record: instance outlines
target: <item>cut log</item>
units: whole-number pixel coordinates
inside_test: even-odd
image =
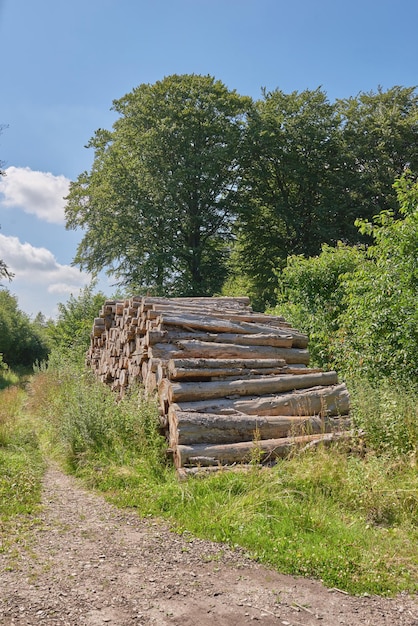
[[[228,359],[242,358],[261,359],[271,358],[276,359],[283,359],[289,364],[295,363],[300,364],[309,364],[309,352],[303,349],[283,348],[267,346],[252,346],[228,344],[213,343],[191,340],[183,340],[172,344],[154,344],[152,348],[148,348],[148,357],[168,359],[185,358],[197,358],[201,357],[205,358]]]
[[[210,465],[240,463],[246,463],[250,462],[252,457],[258,460],[260,456],[265,463],[267,459],[273,461],[277,458],[283,458],[289,455],[291,451],[297,447],[304,446],[312,441],[326,437],[326,435],[320,434],[314,435],[306,435],[298,437],[294,437],[271,439],[253,442],[254,441],[220,445],[213,444],[179,445],[174,451],[174,458],[176,467],[181,467],[189,465]]]
[[[336,385],[338,378],[335,371],[310,374],[296,375],[264,376],[235,381],[222,380],[214,382],[174,382],[170,383],[168,398],[170,402],[187,402],[231,396],[244,396],[261,395],[285,392],[298,389],[305,389],[319,385]]]
[[[349,395],[345,384],[323,387],[284,393],[280,395],[267,395],[263,397],[256,396],[233,399],[227,398],[190,402],[178,402],[181,410],[228,415],[239,413],[244,413],[248,415],[285,415],[308,416],[312,415],[331,416],[347,415],[349,411]]]
[[[174,372],[178,369],[192,369],[196,370],[205,369],[228,369],[233,370],[237,368],[250,368],[269,369],[277,367],[282,367],[286,365],[285,359],[226,359],[204,358],[182,358],[180,359],[173,359],[169,361],[168,366],[169,373]]]
[[[293,347],[293,337],[289,334],[276,334],[256,333],[252,334],[224,333],[205,333],[193,331],[167,331],[152,330],[147,333],[146,344],[151,345],[158,343],[172,343],[184,340],[192,339],[206,342],[235,344],[244,345],[250,345],[269,346],[289,348]]]
[[[237,297],[222,296],[216,297],[217,296],[203,297],[177,297],[171,298],[147,296],[142,298],[144,305],[161,304],[171,303],[178,304],[184,304],[188,305],[193,304],[200,310],[202,304],[213,307],[220,306],[220,307],[229,306],[237,308],[247,308],[250,304],[250,300],[247,296]]]
[[[276,334],[283,335],[283,329],[271,326],[252,323],[250,322],[235,322],[224,319],[206,316],[194,315],[189,314],[180,316],[171,315],[168,313],[163,315],[163,322],[164,326],[176,326],[182,328],[191,328],[208,332],[219,332],[245,334]]]
[[[330,432],[348,425],[346,418],[339,418],[312,416],[301,417],[297,416],[253,416],[241,414],[237,415],[219,415],[206,413],[186,412],[179,410],[179,405],[173,404],[169,407],[168,416],[170,435],[170,446],[198,444],[203,443],[217,444],[234,443],[241,441],[251,441],[255,439],[276,439],[282,437]]]
[[[211,369],[191,369],[177,368],[173,373],[168,376],[170,380],[175,381],[201,382],[205,381],[210,382],[217,380],[240,380],[246,378],[253,378],[259,376],[286,374],[295,374],[307,371],[306,365],[299,368],[292,368],[285,365],[281,367],[271,368],[248,369],[250,368],[222,369],[217,368]],[[311,372],[317,370],[308,370]]]

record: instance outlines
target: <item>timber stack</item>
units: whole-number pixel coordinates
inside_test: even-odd
[[[308,337],[294,329],[280,316],[257,313],[252,310],[248,298],[159,298],[138,296],[122,301],[106,301],[94,322],[87,362],[99,378],[121,396],[134,381],[143,384],[147,395],[157,394],[161,423],[177,468],[215,467],[246,463],[257,458],[266,463],[274,462],[274,458],[287,456],[295,446],[308,446],[340,436],[348,426],[349,398],[345,383],[339,383],[336,372],[309,368]]]

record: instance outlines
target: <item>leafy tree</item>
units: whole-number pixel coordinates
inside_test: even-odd
[[[10,271],[8,267],[4,261],[0,259],[0,278],[8,278],[6,279],[10,280],[13,278],[14,274]]]
[[[324,244],[320,255],[308,258],[301,255],[289,257],[285,268],[278,274],[277,305],[273,310],[278,314],[284,315],[295,327],[308,334],[310,341],[311,363],[322,367],[334,367],[337,359],[340,319],[346,305],[346,284],[347,276],[351,276],[356,269],[364,264],[366,257],[365,249],[357,246],[351,247],[340,242],[335,248]]]
[[[258,101],[249,115],[244,171],[241,187],[241,212],[237,222],[236,263],[236,272],[248,275],[259,289],[259,307],[268,302],[273,303],[277,279],[275,274],[278,267],[285,265],[287,257],[292,254],[314,255],[319,253],[323,242],[334,243],[343,236],[345,221],[339,210],[339,197],[344,194],[342,167],[343,159],[340,135],[340,121],[334,105],[330,104],[322,89],[286,94],[279,90],[264,93],[263,100]]]
[[[287,255],[317,256],[323,243],[334,245],[339,240],[351,245],[370,242],[370,235],[364,231],[360,232],[355,223],[358,218],[370,219],[384,209],[397,210],[397,199],[392,183],[408,167],[418,174],[418,97],[413,88],[394,87],[386,92],[379,90],[330,104],[322,90],[287,93],[278,90],[264,94],[264,99],[258,102],[249,116],[244,173],[241,186],[242,194],[240,218],[237,222],[235,253],[232,257],[232,272],[235,277],[243,274],[248,277],[257,307],[274,302],[275,271],[286,264]]]
[[[37,325],[33,323],[27,315],[18,309],[18,305],[17,298],[9,293],[5,288],[0,291],[0,354],[2,354],[4,362],[11,367],[22,366],[31,366],[36,362],[44,361],[47,358],[49,350],[45,338]]]
[[[88,347],[90,342],[90,335],[94,319],[98,314],[100,309],[106,297],[100,292],[94,293],[95,285],[94,281],[84,288],[77,297],[71,295],[67,302],[58,304],[59,313],[56,322],[50,322],[47,326],[47,332],[52,348],[62,351],[70,352],[74,350],[84,354]]]
[[[66,208],[67,228],[84,228],[85,234],[78,248],[74,262],[91,272],[99,272],[104,266],[122,285],[133,289],[167,295],[207,295],[219,289],[225,275],[231,224],[236,208],[236,190],[239,178],[239,158],[244,128],[244,115],[252,101],[227,89],[225,85],[209,76],[189,75],[172,75],[152,85],[142,84],[121,99],[114,101],[113,108],[120,116],[110,131],[98,130],[88,145],[96,151],[91,172],[83,172],[71,186]]]
[[[398,212],[398,203],[393,181],[401,176],[406,168],[418,174],[418,96],[414,88],[396,86],[386,91],[379,87],[377,92],[361,93],[356,97],[340,100],[336,103],[343,120],[343,140],[346,157],[345,178],[349,200],[346,210],[352,224],[358,218],[371,219],[374,215],[388,209]]]
[[[370,378],[392,377],[401,380],[418,381],[418,347],[418,178],[407,170],[394,184],[399,204],[400,219],[391,211],[382,212],[371,221],[359,220],[359,228],[373,239],[373,245],[368,248],[367,262],[359,265],[346,282],[345,309],[340,318],[341,334],[341,347],[340,364],[353,372],[362,371]]]
[[[278,305],[274,311],[284,314],[294,325],[308,333],[311,339],[310,348],[314,363],[333,367],[349,376],[365,375],[372,381],[384,378],[410,383],[418,380],[418,313],[416,305],[418,298],[418,178],[410,172],[405,172],[394,185],[399,205],[399,218],[391,211],[382,212],[370,221],[358,220],[357,225],[363,233],[372,239],[373,244],[366,248],[352,247],[341,244],[335,248],[324,246],[320,256],[308,258],[297,256],[290,257],[286,266],[279,274]]]

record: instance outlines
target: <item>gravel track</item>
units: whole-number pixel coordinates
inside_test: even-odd
[[[50,466],[44,478],[43,505],[39,522],[35,522],[28,545],[15,557],[10,553],[0,553],[0,625],[96,626],[106,624],[121,626],[135,625],[234,626],[249,624],[295,626],[321,625],[326,626],[418,626],[418,599],[401,595],[394,599],[371,597],[352,597],[338,590],[327,590],[319,582],[279,574],[248,559],[242,551],[235,551],[215,543],[173,533],[165,523],[154,519],[141,519],[135,512],[120,510],[109,504],[100,496],[84,490],[75,479],[64,474],[56,466]]]

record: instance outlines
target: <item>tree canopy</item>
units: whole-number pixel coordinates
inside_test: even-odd
[[[89,271],[96,272],[107,266],[122,285],[159,294],[208,295],[220,288],[226,273],[226,262],[230,224],[236,209],[236,192],[239,179],[239,156],[244,127],[244,116],[252,100],[227,89],[225,85],[209,76],[187,75],[173,75],[152,85],[143,84],[113,104],[113,108],[120,116],[110,131],[98,130],[88,145],[95,150],[94,162],[90,173],[84,172],[71,186],[66,208],[67,228],[83,227],[85,232],[74,261]]]
[[[340,197],[346,192],[341,180],[344,158],[341,147],[340,122],[335,106],[330,104],[324,92],[318,89],[286,94],[279,90],[264,93],[264,98],[256,103],[248,118],[245,160],[241,187],[239,218],[236,223],[237,245],[237,264],[240,271],[248,275],[257,286],[261,303],[273,300],[277,279],[275,273],[290,254],[314,254],[319,251],[323,242],[334,243],[340,238],[346,222],[341,210],[342,204]]]
[[[49,350],[45,336],[37,321],[32,322],[26,314],[19,310],[18,305],[17,298],[11,294],[7,289],[0,289],[0,352],[3,356],[3,361],[12,367],[19,366],[32,366],[36,361],[40,362],[47,358]]]
[[[418,352],[418,313],[416,304],[418,299],[418,177],[407,170],[393,185],[398,201],[397,211],[383,211],[369,220],[357,220],[357,227],[371,238],[373,244],[366,247],[339,245],[335,247],[324,246],[320,254],[314,257],[292,256],[278,276],[278,310],[300,329],[308,332],[311,339],[311,353],[317,365],[336,368],[340,372],[354,376],[361,374],[371,379],[390,378],[397,381],[417,382],[418,372],[416,356]]]
[[[264,91],[258,101],[238,94],[211,76],[174,75],[152,84],[143,84],[112,104],[119,117],[111,130],[98,129],[88,145],[95,153],[92,167],[71,184],[66,207],[67,228],[81,228],[85,231],[73,262],[94,274],[105,268],[125,290],[162,295],[206,295],[245,288],[257,309],[275,302],[278,272],[285,266],[288,255],[314,256],[320,254],[323,245],[373,243],[372,233],[355,226],[357,218],[368,220],[386,208],[400,215],[393,183],[407,168],[418,174],[418,98],[414,88],[394,87],[388,90],[366,93],[332,103],[321,88],[287,94],[280,90]]]
[[[355,221],[359,218],[369,219],[384,209],[397,210],[397,197],[392,185],[407,167],[418,174],[418,98],[413,88],[394,87],[386,92],[379,88],[377,92],[362,93],[355,97],[330,103],[321,89],[285,94],[281,91],[265,92],[248,119],[246,166],[243,179],[240,217],[237,222],[237,238],[235,260],[236,273],[248,275],[260,307],[274,302],[277,270],[284,266],[289,255],[302,254],[309,256],[320,254],[322,244],[335,245],[339,240],[351,245],[371,240],[356,228]]]

